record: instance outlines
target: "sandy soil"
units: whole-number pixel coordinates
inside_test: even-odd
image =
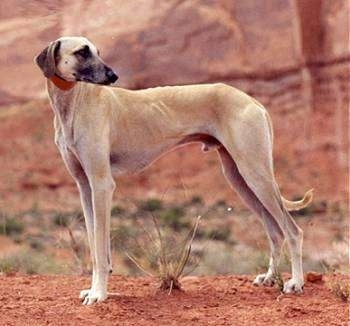
[[[251,283],[252,278],[245,276],[188,277],[183,280],[183,292],[176,291],[169,295],[158,291],[154,280],[147,278],[137,278],[112,276],[108,290],[120,294],[110,296],[107,301],[93,306],[82,306],[78,298],[79,291],[89,285],[89,278],[70,276],[15,276],[0,277],[0,325],[165,325],[290,325],[347,325],[349,314],[349,305],[343,302],[328,289],[328,281],[319,283],[306,283],[304,293],[300,295],[284,295],[278,298],[278,291],[274,288],[254,287]]]

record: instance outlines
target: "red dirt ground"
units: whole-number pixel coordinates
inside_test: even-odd
[[[334,295],[328,287],[328,282],[314,283],[306,283],[304,293],[300,295],[284,295],[278,298],[278,291],[274,288],[254,287],[251,283],[252,277],[243,276],[188,277],[183,280],[183,292],[176,291],[169,295],[158,291],[154,280],[147,278],[136,278],[117,276],[111,276],[109,287],[110,292],[118,292],[120,295],[111,295],[105,302],[90,306],[82,306],[78,297],[79,291],[89,285],[89,277],[61,276],[0,276],[0,325],[168,325],[289,325],[318,325],[349,325],[349,305]]]

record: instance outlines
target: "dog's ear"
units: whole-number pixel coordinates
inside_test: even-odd
[[[34,60],[41,70],[46,78],[50,78],[54,76],[56,71],[56,58],[57,58],[60,46],[60,41],[54,41],[49,44],[40,54],[36,56]]]

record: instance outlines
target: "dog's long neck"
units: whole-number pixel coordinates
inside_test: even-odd
[[[80,85],[75,85],[70,88],[65,90],[57,86],[55,81],[51,79],[47,79],[47,88],[52,107],[56,115],[63,124],[68,120],[70,115],[72,115],[75,101],[77,96],[77,92],[79,92]]]
[[[56,120],[59,124],[59,130],[56,130],[56,132],[63,132],[65,139],[73,139],[73,126],[74,116],[76,108],[80,106],[79,100],[84,96],[84,89],[86,88],[84,83],[77,83],[75,82],[73,86],[67,89],[63,89],[62,87],[58,87],[57,80],[47,79],[47,89],[49,96],[52,108],[55,114]]]

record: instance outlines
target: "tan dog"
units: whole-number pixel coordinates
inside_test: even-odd
[[[112,171],[118,174],[136,172],[146,167],[162,154],[177,146],[192,142],[202,142],[205,150],[214,147],[219,154],[224,174],[232,187],[236,190],[251,209],[260,217],[267,232],[271,248],[270,264],[267,273],[256,277],[254,284],[272,285],[284,239],[287,240],[291,256],[292,278],[284,284],[284,292],[301,292],[303,287],[302,254],[302,232],[287,211],[305,207],[313,198],[310,190],[300,202],[290,202],[281,197],[274,175],[272,153],[273,138],[270,119],[266,110],[257,101],[235,88],[222,84],[161,87],[136,91],[95,85],[93,84],[111,84],[117,80],[115,73],[100,59],[98,49],[84,37],[62,37],[45,48],[35,59],[47,79],[47,87],[54,114],[55,140],[66,166],[78,185],[86,223],[93,267],[92,284],[90,289],[82,291],[80,297],[84,299],[83,304],[90,304],[107,298],[107,279],[111,268],[110,255],[110,212],[113,192],[115,188]]]

